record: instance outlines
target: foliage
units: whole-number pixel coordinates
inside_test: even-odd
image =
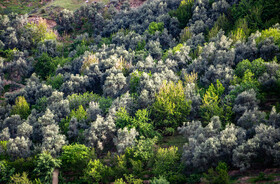
[[[228,184],[230,183],[229,179],[230,180],[228,173],[228,166],[223,162],[219,162],[219,163],[215,170],[212,168],[208,170],[208,174],[204,174],[204,178],[206,183],[217,184]]]
[[[82,105],[84,109],[87,108],[88,104],[92,101],[96,101],[95,102],[100,100],[100,96],[97,94],[92,93],[94,92],[86,92],[82,94],[75,94],[75,93],[71,95],[67,96],[67,98],[69,101],[69,106],[71,110],[76,109],[77,109]]]
[[[63,83],[64,82],[63,78],[64,77],[60,74],[57,75],[52,77],[48,77],[47,82],[47,84],[52,86],[52,88],[58,90],[61,86]]]
[[[97,182],[97,183],[102,182],[107,182],[109,181],[109,177],[112,171],[110,167],[107,166],[102,163],[101,163],[99,159],[94,159],[96,160],[90,160],[87,165],[86,169],[84,171],[84,177],[83,177],[88,183]]]
[[[82,121],[87,119],[87,113],[81,104],[77,110],[72,110],[70,114],[71,119],[72,118],[75,117],[78,121]]]
[[[153,22],[151,23],[150,24],[148,30],[150,34],[155,34],[157,30],[158,31],[161,32],[161,34],[164,28],[164,24],[165,23],[161,22],[156,23],[158,22]]]
[[[179,5],[178,9],[170,11],[169,14],[172,16],[177,18],[180,24],[179,23],[180,28],[184,28],[187,24],[189,20],[192,16],[192,8],[194,4],[194,0],[182,0],[180,6]]]
[[[1,169],[0,176],[0,181],[4,183],[9,181],[10,177],[14,174],[15,170],[14,168],[10,168],[9,165],[8,165],[6,160],[1,160],[0,163],[0,171]]]
[[[36,155],[35,164],[34,173],[42,182],[46,183],[50,183],[52,182],[52,178],[53,172],[55,168],[59,168],[61,165],[61,161],[52,157],[49,153],[43,152],[45,153],[42,153],[37,156]]]
[[[162,176],[158,177],[160,178],[154,178],[151,180],[150,181],[151,184],[167,184],[171,183]]]
[[[176,84],[173,82],[169,82],[168,84],[165,80],[162,85],[160,89],[159,93],[157,93],[155,98],[156,98],[154,105],[153,103],[153,108],[152,113],[155,124],[156,127],[160,128],[171,127],[176,128],[180,125],[185,121],[187,120],[187,116],[190,112],[190,104],[191,104],[190,100],[186,99],[184,92],[184,88],[182,82],[180,81]]]
[[[201,107],[202,116],[205,120],[209,121],[213,116],[217,116],[222,117],[223,115],[223,108],[220,104],[220,99],[225,89],[218,79],[216,82],[216,86],[215,87],[212,83],[209,87],[203,97],[202,102],[203,103]]]
[[[62,163],[62,169],[65,171],[73,171],[76,175],[77,173],[80,175],[82,174],[82,170],[77,168],[85,168],[89,161],[94,155],[94,151],[82,144],[74,144],[72,145],[66,145],[62,147],[62,153],[60,157],[59,157]]]
[[[116,122],[116,126],[119,128],[123,128],[126,127],[130,129],[134,127],[139,132],[140,136],[150,137],[151,138],[155,136],[155,133],[154,128],[149,117],[150,114],[148,110],[147,109],[139,110],[135,113],[135,117],[133,117],[129,116],[129,115],[125,109],[126,108],[121,108],[121,110],[117,112],[116,116],[117,116]]]
[[[26,97],[20,96],[16,99],[15,105],[14,105],[12,110],[12,114],[16,114],[21,115],[19,116],[23,119],[25,119],[29,116],[30,112],[30,107],[25,98]]]
[[[11,182],[15,184],[32,184],[32,183],[28,178],[28,176],[26,172],[23,172],[22,175],[18,173],[13,175],[12,177],[11,175]]]
[[[279,48],[280,46],[280,30],[277,28],[271,28],[263,30],[262,29],[261,36],[256,39],[256,43],[258,44],[266,39],[270,37],[273,37],[275,45],[276,44]]]
[[[36,74],[40,76],[43,79],[45,79],[53,74],[55,70],[55,65],[52,61],[52,59],[47,53],[43,53],[37,60],[37,62],[34,67],[35,69]]]

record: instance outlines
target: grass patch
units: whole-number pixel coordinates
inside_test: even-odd
[[[34,10],[34,9],[39,8],[46,4],[47,3],[42,3],[41,5],[41,0],[7,0],[3,1],[0,1],[0,14],[8,14],[12,12],[20,14],[24,14],[29,13]]]

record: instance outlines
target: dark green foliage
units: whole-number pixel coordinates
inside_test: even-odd
[[[204,178],[206,183],[213,184],[229,184],[230,182],[230,178],[228,174],[228,168],[227,164],[223,162],[219,162],[219,163],[215,170],[212,168],[208,170],[208,174],[204,174]]]
[[[52,86],[53,89],[57,89],[58,90],[60,88],[64,81],[63,80],[63,76],[60,74],[57,75],[52,77],[49,77],[47,80],[47,84]]]
[[[280,6],[280,2],[277,0],[241,0],[238,4],[234,5],[232,9],[231,8],[231,13],[235,21],[236,21],[241,18],[245,18],[246,19],[248,23],[250,28],[254,31],[258,29],[262,29],[267,28],[279,22],[280,18],[279,14],[278,13]]]
[[[108,113],[110,107],[111,107],[113,100],[112,98],[108,97],[101,97],[99,100],[99,106],[103,113],[106,114]]]
[[[148,30],[150,34],[155,34],[156,31],[162,32],[164,28],[164,24],[165,23],[161,22],[156,23],[158,22],[153,22],[151,23],[150,24]]]
[[[10,180],[10,176],[12,176],[14,174],[15,170],[15,169],[10,167],[5,160],[1,160],[3,161],[0,161],[0,182],[3,183],[1,182],[5,183],[9,181]]]
[[[129,84],[130,88],[130,92],[133,94],[137,93],[139,85],[140,79],[141,76],[143,72],[137,70],[131,74],[130,82]]]
[[[242,78],[247,70],[250,70],[254,75],[254,76],[258,78],[259,77],[266,71],[266,68],[264,60],[263,61],[262,57],[251,62],[248,60],[244,60],[237,65],[235,71],[236,75],[241,78]]]
[[[53,64],[52,59],[47,53],[43,53],[38,59],[37,57],[37,62],[36,62],[34,67],[35,69],[36,74],[40,76],[41,78],[45,80],[48,77],[52,75],[53,75],[54,72],[56,67],[54,63]]]
[[[42,112],[46,110],[47,104],[47,97],[45,96],[41,98],[40,98],[37,100],[35,105],[32,105],[32,110],[34,108],[40,112]]]
[[[250,182],[254,183],[262,181],[271,181],[275,179],[272,175],[266,175],[265,173],[261,172],[260,172],[258,176],[250,179]]]
[[[178,9],[170,11],[169,14],[172,16],[177,18],[179,22],[179,25],[181,29],[185,28],[185,27],[189,21],[189,20],[192,16],[192,9],[194,2],[194,0],[182,0],[180,6],[179,5]]]

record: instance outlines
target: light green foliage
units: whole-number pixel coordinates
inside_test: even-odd
[[[129,116],[129,115],[125,109],[126,108],[121,108],[121,110],[117,112],[116,116],[117,116],[116,122],[116,126],[119,128],[123,128],[126,127],[130,129],[134,127],[135,127],[140,136],[150,137],[151,138],[155,136],[156,134],[154,130],[154,128],[149,117],[149,111],[146,109],[139,110],[135,113],[135,117],[133,117]]]
[[[95,102],[99,101],[101,97],[97,94],[95,94],[92,92],[85,92],[87,93],[79,94],[74,94],[67,96],[67,98],[69,102],[69,106],[71,110],[76,109],[78,109],[82,104],[83,108],[87,108],[88,104],[92,101],[96,101]]]
[[[28,179],[28,176],[26,172],[23,172],[22,175],[18,173],[13,175],[12,177],[11,175],[11,183],[16,184],[32,184],[33,182]]]
[[[150,158],[152,158],[154,155],[153,147],[157,141],[157,138],[153,138],[153,139],[148,138],[140,137],[140,139],[136,141],[135,146],[131,147],[132,148],[127,148],[126,152],[125,154],[127,158],[131,158],[135,160],[140,160],[144,162],[148,162]]]
[[[120,179],[116,179],[114,182],[114,184],[126,184],[121,177]]]
[[[6,158],[7,150],[7,145],[8,141],[0,141],[0,159],[3,160]]]
[[[207,121],[209,121],[213,116],[217,116],[222,117],[223,115],[223,108],[220,104],[220,99],[225,89],[218,79],[216,82],[216,86],[215,87],[212,83],[209,87],[203,97],[202,102],[203,103],[201,106],[202,117]]]
[[[170,15],[177,18],[178,19],[180,28],[184,28],[187,24],[192,16],[192,7],[194,3],[194,0],[182,0],[180,6],[175,10],[169,12]]]
[[[102,163],[101,163],[99,159],[94,159],[96,160],[90,160],[85,170],[84,171],[84,179],[89,183],[93,183],[108,182],[108,178],[112,172],[111,168],[107,166]]]
[[[89,148],[82,144],[74,144],[72,145],[66,145],[62,147],[62,154],[60,157],[62,164],[63,169],[68,170],[76,171],[77,172],[81,172],[81,169],[78,168],[84,168],[87,164],[91,157],[94,156],[94,152]]]
[[[266,39],[270,37],[273,37],[274,39],[275,44],[279,46],[280,48],[280,30],[276,28],[268,28],[270,29],[266,29],[261,32],[261,36],[256,39],[256,42],[257,44]]]
[[[169,184],[171,183],[162,176],[158,177],[160,178],[152,178],[154,179],[150,180],[150,184]]]
[[[40,19],[39,19],[38,23],[28,23],[26,26],[27,29],[32,32],[32,41],[35,43],[37,43],[41,41],[48,40],[54,40],[56,39],[56,35],[53,31],[48,29],[46,20]]]
[[[123,175],[125,176],[125,180],[129,183],[127,184],[143,184],[143,180],[135,178],[136,177],[131,174],[127,175],[128,174]]]
[[[185,27],[183,31],[180,36],[180,42],[183,42],[181,43],[185,42],[192,37],[192,34],[188,27]]]
[[[179,44],[172,49],[172,53],[175,54],[175,53],[180,51],[183,46],[183,44]]]
[[[155,156],[155,160],[153,172],[154,172],[155,176],[161,176],[161,175],[167,178],[168,179],[172,176],[177,175],[180,171],[180,167],[179,169],[180,163],[179,161],[180,159],[178,152],[178,148],[176,147],[170,147],[168,148],[159,148]]]
[[[156,31],[162,32],[164,28],[164,23],[162,22],[156,23],[158,22],[153,22],[151,23],[150,24],[148,30],[149,33],[151,34],[155,34]]]
[[[16,114],[21,115],[19,116],[23,119],[25,119],[29,116],[30,112],[30,108],[29,105],[26,100],[25,97],[21,96],[19,96],[16,100],[15,104],[12,109],[12,114]]]
[[[168,84],[165,80],[162,85],[160,89],[159,93],[157,93],[155,97],[156,99],[154,105],[153,103],[152,111],[152,115],[154,119],[155,125],[156,127],[160,128],[171,127],[176,128],[185,121],[187,120],[187,116],[190,112],[191,106],[191,101],[187,100],[185,96],[184,89],[182,82],[180,81],[176,84],[173,82],[169,82]]]
[[[55,168],[59,168],[61,165],[61,161],[58,159],[53,158],[49,153],[44,152],[35,157],[35,164],[34,162],[35,167],[33,172],[42,182],[47,184],[52,182],[52,178],[53,172]]]
[[[246,40],[250,33],[250,31],[248,27],[248,24],[246,19],[240,19],[236,21],[235,25],[235,29],[231,31],[231,39],[232,39],[234,43],[238,41],[244,41],[242,42],[246,41]]]
[[[204,182],[210,184],[228,184],[230,183],[230,179],[228,173],[228,168],[227,164],[223,162],[219,162],[219,163],[215,170],[212,168],[208,170],[208,174],[204,174]]]
[[[78,121],[82,121],[87,119],[87,113],[85,109],[84,109],[82,105],[81,104],[77,110],[72,110],[70,114],[70,118],[71,116],[70,120],[72,117],[75,117]]]
[[[57,75],[53,77],[49,77],[47,80],[47,84],[52,86],[53,89],[57,89],[58,90],[61,86],[63,83],[63,76],[60,74]]]

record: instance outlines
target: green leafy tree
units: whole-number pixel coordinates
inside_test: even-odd
[[[228,174],[228,168],[227,164],[223,162],[219,162],[219,163],[215,170],[212,168],[208,170],[208,174],[205,173],[204,176],[204,182],[210,184],[229,184],[230,182],[230,178]]]
[[[38,59],[37,57],[37,62],[35,64],[35,72],[43,79],[47,79],[47,77],[51,76],[54,72],[56,67],[55,65],[52,61],[52,59],[47,53],[43,53]]]
[[[49,153],[44,152],[35,157],[35,164],[34,162],[35,167],[33,172],[43,183],[50,184],[52,181],[53,171],[54,173],[55,168],[59,168],[61,165],[61,161],[58,159],[53,158]]]
[[[209,87],[203,97],[202,102],[201,109],[202,117],[207,121],[208,121],[214,116],[215,116],[223,117],[223,112],[224,114],[223,108],[220,103],[221,101],[220,99],[225,89],[218,79],[216,82],[216,86],[215,87],[212,83]]]
[[[70,114],[70,118],[71,116],[70,120],[72,117],[75,117],[78,121],[82,121],[87,119],[87,113],[83,106],[81,104],[77,110],[72,110]]]
[[[30,107],[25,98],[26,97],[20,96],[16,99],[16,100],[15,104],[12,109],[12,114],[16,114],[21,115],[19,116],[23,119],[26,119],[29,115],[31,111],[30,112]]]
[[[152,115],[154,118],[155,126],[159,128],[163,128],[170,127],[176,128],[184,122],[187,121],[187,117],[190,112],[191,108],[191,101],[186,99],[182,82],[180,81],[176,84],[173,82],[166,83],[168,82],[164,81],[159,91],[160,92],[156,94],[155,99],[156,97],[155,102],[152,107]]]
[[[109,178],[112,173],[112,169],[106,165],[105,165],[98,159],[94,159],[96,160],[90,160],[88,164],[87,165],[86,169],[84,171],[84,176],[83,178],[89,183],[96,183],[105,182],[105,183],[109,182],[110,179]]]
[[[169,12],[170,15],[177,18],[179,22],[179,25],[181,29],[185,27],[189,21],[189,20],[192,16],[192,9],[194,2],[194,0],[182,0],[180,6],[175,10]]]

